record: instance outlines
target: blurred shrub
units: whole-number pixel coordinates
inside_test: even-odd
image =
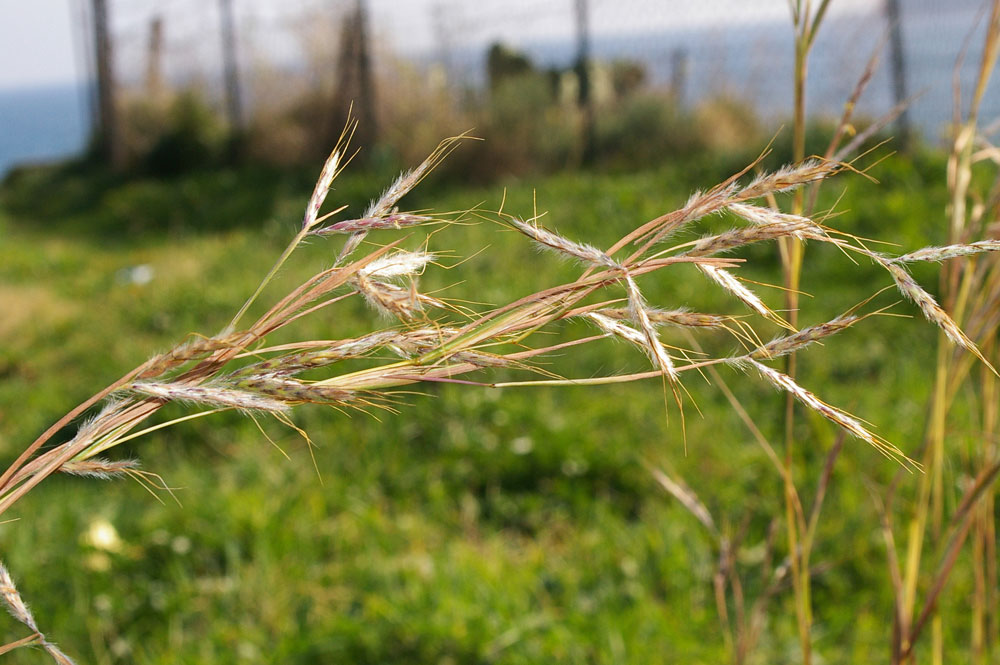
[[[623,102],[615,109],[602,109],[597,121],[597,156],[599,161],[613,165],[641,167],[656,164],[705,148],[705,140],[698,132],[693,118],[673,103],[669,96],[658,94],[646,93],[631,97]]]
[[[481,158],[485,161],[480,165],[484,172],[499,176],[556,169],[566,166],[575,147],[576,135],[573,114],[564,107],[555,104],[552,87],[548,77],[536,72],[521,75],[506,77],[497,82],[480,112],[483,116],[486,143]]]
[[[156,176],[171,176],[216,165],[224,154],[227,144],[227,134],[222,120],[199,90],[192,88],[169,97],[139,97],[126,102],[123,115],[123,134],[128,164],[146,174]]]
[[[217,162],[222,155],[227,137],[219,117],[197,93],[190,91],[177,96],[169,109],[166,127],[145,157],[144,166],[148,173],[161,176],[175,175],[207,166]]]
[[[702,143],[702,148],[725,153],[744,152],[761,144],[762,128],[751,102],[731,96],[717,96],[707,100],[695,108],[694,113],[695,129]]]
[[[540,69],[524,54],[496,43],[485,55],[486,86],[461,90],[449,82],[447,69],[439,65],[422,68],[388,53],[380,53],[376,84],[378,145],[360,155],[369,168],[389,172],[417,164],[442,139],[468,130],[485,141],[468,143],[443,164],[444,175],[453,174],[467,181],[486,182],[501,178],[553,172],[583,165],[585,117],[578,104],[578,82],[573,69]],[[644,168],[691,157],[696,153],[745,154],[761,137],[760,124],[749,106],[732,97],[718,97],[692,110],[681,107],[669,93],[648,88],[648,73],[641,63],[617,61],[591,63],[591,92],[596,114],[593,158],[596,166],[624,169]],[[331,57],[329,44],[311,59],[305,73],[258,65],[249,82],[252,115],[239,144],[241,157],[248,162],[285,168],[321,163],[342,128],[332,101],[336,98],[335,77],[322,67]],[[170,97],[142,95],[126,104],[124,131],[130,163],[147,176],[170,177],[219,164],[233,154],[224,119],[197,88]]]

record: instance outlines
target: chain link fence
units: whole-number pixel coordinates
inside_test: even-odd
[[[690,110],[712,100],[725,99],[771,130],[790,116],[792,105],[793,37],[788,5],[784,0],[362,0],[293,0],[277,3],[260,0],[162,0],[108,0],[117,81],[132,97],[156,96],[160,89],[196,88],[221,110],[226,98],[224,15],[228,3],[233,13],[236,92],[246,117],[273,119],[292,101],[305,99],[316,119],[325,105],[350,94],[357,105],[357,90],[344,91],[346,54],[361,47],[369,56],[373,89],[370,101],[396,124],[441,115],[433,130],[452,133],[466,126],[448,127],[449,105],[467,105],[489,87],[488,60],[491,45],[499,43],[551,77],[572,71],[583,53],[598,68],[626,62],[645,89],[670,93],[671,103]],[[982,0],[906,0],[898,2],[901,49],[889,38],[892,0],[833,0],[810,58],[807,111],[814,116],[837,117],[873,53],[880,52],[880,63],[856,112],[870,119],[887,113],[903,94],[916,96],[907,115],[915,130],[931,142],[944,136],[956,110],[956,80],[965,106],[978,69],[985,17]],[[987,120],[1000,114],[1000,93],[988,91],[981,113]],[[610,76],[594,77],[592,95],[600,98],[614,82]],[[364,44],[358,45],[356,16],[364,16]],[[904,81],[894,81],[891,65],[895,56]]]

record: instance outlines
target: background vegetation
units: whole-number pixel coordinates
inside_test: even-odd
[[[687,382],[702,415],[689,414],[687,453],[676,421],[665,422],[659,384],[495,391],[451,385],[403,398],[399,414],[343,414],[320,408],[301,409],[296,421],[314,436],[319,477],[302,442],[279,427],[267,432],[292,458],[285,459],[247,419],[235,415],[167,430],[136,446],[145,468],[161,473],[181,504],[161,493],[162,505],[136,484],[55,477],[25,499],[2,529],[6,559],[39,618],[66,649],[92,662],[577,662],[718,662],[727,658],[713,599],[714,544],[693,517],[658,485],[648,467],[666,468],[687,480],[728,532],[746,532],[740,566],[751,577],[763,568],[771,516],[781,512],[782,484],[716,387]],[[5,310],[0,348],[2,448],[9,455],[81,398],[190,332],[218,330],[292,233],[313,174],[256,168],[199,171],[168,179],[124,178],[70,168],[25,172],[9,179],[2,189],[0,272]],[[832,482],[814,553],[815,650],[828,662],[852,662],[888,652],[885,627],[893,606],[877,512],[868,492],[889,482],[897,469],[864,445],[848,442]],[[603,245],[638,223],[681,204],[694,189],[719,181],[736,168],[736,158],[703,157],[635,172],[581,172],[474,188],[431,179],[410,196],[408,209],[498,208],[529,215],[535,195],[549,226]],[[878,425],[880,435],[914,452],[923,430],[933,328],[881,316],[835,338],[800,364],[800,381]],[[837,202],[838,228],[915,247],[942,240],[944,156],[929,152],[885,160],[872,173],[879,183],[852,176],[829,187],[819,209]],[[474,279],[452,286],[446,270],[425,277],[424,292],[448,286],[447,296],[499,303],[573,272],[494,223],[452,228],[439,242],[464,257]],[[879,272],[859,270],[833,249],[819,249],[811,259],[802,290],[825,293],[824,311],[841,311],[869,296]],[[791,592],[778,592],[757,654],[762,663],[796,660]],[[779,438],[781,396],[754,382],[738,382],[737,394],[768,437]],[[966,653],[968,571],[958,571],[948,600],[947,653]],[[825,421],[803,417],[795,426],[806,460],[819,465],[837,435]],[[578,374],[645,367],[643,359],[620,345],[580,356]],[[318,339],[359,334],[376,314],[357,304],[315,324]],[[376,170],[345,175],[330,198],[359,206],[386,182]],[[722,299],[676,282],[649,297],[712,312],[724,306]],[[332,260],[332,246],[316,241],[281,277],[290,284]],[[781,281],[776,262],[772,273],[745,276],[773,283]],[[35,662],[43,655],[22,652],[11,662]],[[911,475],[900,491],[915,492]]]

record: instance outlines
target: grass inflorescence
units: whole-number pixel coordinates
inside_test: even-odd
[[[396,205],[463,137],[446,140],[423,164],[404,174],[357,219],[333,220],[342,209],[320,216],[328,191],[347,160],[349,130],[322,170],[299,230],[255,291],[219,333],[189,339],[149,359],[75,407],[28,446],[0,477],[0,515],[48,477],[57,473],[107,478],[138,473],[135,459],[109,460],[108,453],[123,443],[169,425],[225,411],[272,417],[299,431],[291,419],[296,407],[315,403],[346,411],[393,412],[399,408],[401,390],[450,383],[495,387],[610,384],[654,379],[669,409],[689,410],[684,377],[727,365],[754,369],[766,384],[782,390],[817,415],[908,468],[920,468],[905,451],[876,434],[862,420],[827,402],[792,376],[765,364],[842,333],[875,312],[841,314],[800,330],[766,302],[748,280],[739,279],[749,260],[731,253],[753,244],[792,239],[834,246],[837,251],[866,257],[873,268],[888,271],[888,279],[952,339],[982,358],[977,345],[959,329],[952,317],[899,265],[993,252],[995,242],[965,242],[890,257],[869,250],[863,242],[802,214],[781,214],[767,200],[845,171],[839,162],[811,159],[770,172],[743,170],[672,211],[632,228],[604,250],[544,227],[536,216],[530,222],[500,215],[500,223],[523,234],[527,241],[579,264],[577,277],[558,284],[536,284],[534,292],[492,307],[450,301],[446,293],[422,293],[419,278],[448,253],[431,247],[438,231],[455,220],[427,213],[400,213]],[[624,340],[648,357],[649,371],[581,377],[566,376],[551,361],[611,337]],[[295,323],[358,298],[369,302],[379,313],[363,335],[335,339],[295,338]],[[729,295],[730,313],[687,312],[678,302],[652,306],[646,292],[655,281],[699,279]],[[334,262],[265,305],[261,302],[273,289],[275,277],[303,241],[330,242],[345,235]],[[671,328],[710,334],[719,329],[731,332],[733,347],[726,353],[704,357],[693,344],[674,337]],[[705,218],[727,212],[740,226],[690,242],[671,243],[677,234],[693,231]],[[556,342],[544,333],[581,318],[594,326],[576,338]],[[174,402],[193,410],[189,415],[141,429],[155,414]],[[104,406],[65,441],[53,441],[66,426],[102,402]],[[40,634],[32,619],[33,640],[59,659],[65,657]],[[396,233],[396,238],[372,243],[372,232]],[[676,495],[686,496],[677,485],[661,480]],[[413,236],[424,224],[433,224],[433,231]],[[777,330],[785,333],[764,343]],[[489,375],[502,370],[502,381]]]

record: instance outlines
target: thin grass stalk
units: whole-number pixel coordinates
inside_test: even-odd
[[[784,491],[785,514],[788,545],[791,559],[798,631],[803,665],[811,665],[811,629],[812,619],[810,577],[808,566],[809,553],[804,548],[800,550],[800,536],[795,519],[794,506],[795,495],[793,463],[795,399],[789,392],[785,398],[785,445],[784,464],[786,468]],[[811,1],[791,0],[795,39],[793,133],[793,161],[800,164],[805,158],[806,110],[806,88],[809,56],[815,37],[829,4],[829,0],[821,0],[815,15],[811,14]],[[781,251],[786,314],[790,326],[795,330],[798,320],[798,296],[804,249],[802,241],[797,238],[789,237],[778,240]],[[792,215],[802,215],[804,208],[804,190],[800,188],[794,192]],[[794,380],[797,372],[795,352],[786,357],[785,373]]]
[[[931,626],[931,662],[938,665],[944,662],[943,618],[936,602],[926,599],[919,619],[914,619],[916,608],[916,589],[921,563],[922,541],[929,537],[940,543],[944,519],[944,479],[948,415],[951,403],[959,388],[951,379],[961,373],[955,369],[954,355],[943,348],[949,343],[943,334],[939,336],[934,389],[929,426],[929,445],[926,462],[927,476],[922,479],[916,512],[910,524],[906,577],[905,622],[917,621],[908,631],[904,629],[905,640],[901,647],[901,661],[905,662],[913,656],[914,640],[929,619]],[[973,150],[981,101],[993,69],[1000,44],[1000,2],[993,0],[984,48],[968,114],[963,122],[956,116],[956,133],[948,165],[948,184],[950,192],[948,241],[951,246],[968,242],[968,209],[969,187],[972,180]],[[952,260],[941,273],[941,300],[948,315],[961,326],[968,306],[981,282],[977,278],[974,258]]]

